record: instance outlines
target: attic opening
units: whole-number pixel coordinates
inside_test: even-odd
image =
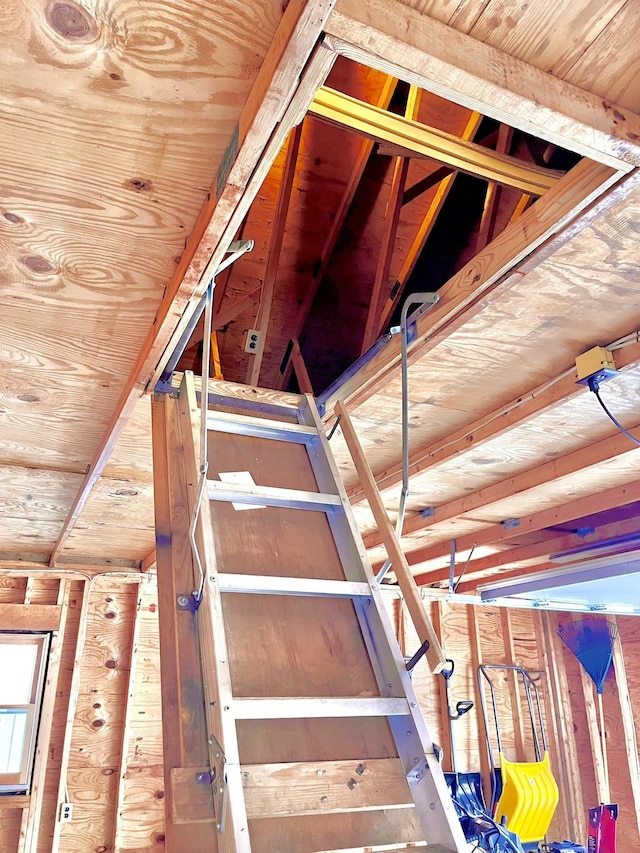
[[[382,72],[339,56],[299,126],[292,128],[235,237],[254,240],[255,248],[218,276],[214,296],[212,373],[229,380],[283,390],[322,392],[397,322],[404,299],[417,291],[439,291],[472,260],[491,250],[486,247],[528,215],[581,159],[579,155]],[[203,324],[201,320],[177,366],[201,372]]]

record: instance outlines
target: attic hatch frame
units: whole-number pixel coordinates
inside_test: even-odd
[[[194,295],[200,299],[190,302],[147,387],[152,389],[166,376],[168,359],[177,349],[185,329],[204,294],[207,284],[225,252],[222,246],[233,239],[291,130],[303,121],[319,89],[323,86],[338,56],[363,64],[521,131],[578,154],[613,171],[609,174],[603,171],[582,198],[576,193],[576,205],[554,222],[551,216],[545,230],[504,263],[492,278],[494,282],[514,266],[640,165],[640,120],[637,116],[615,105],[605,104],[598,98],[483,44],[478,46],[481,57],[469,51],[470,38],[406,6],[403,20],[397,20],[381,0],[372,0],[364,10],[356,0],[342,0],[330,14],[288,102],[284,102],[278,124],[259,157],[256,166],[234,210],[229,213],[226,224],[198,280]],[[559,194],[575,192],[569,172],[558,181]],[[218,178],[218,188],[224,187],[232,167],[223,163]],[[636,185],[633,179],[625,183],[624,195]],[[327,407],[334,405],[337,396],[327,398]],[[491,280],[478,281],[478,287],[491,284]],[[485,53],[491,52],[493,61],[486,63]],[[551,97],[541,97],[548,88]]]

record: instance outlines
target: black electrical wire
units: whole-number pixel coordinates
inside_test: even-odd
[[[606,414],[619,430],[638,446],[640,446],[640,440],[636,439],[628,430],[624,428],[609,410],[599,394],[599,382],[595,377],[591,377],[588,381],[588,385],[590,389],[595,395],[599,403]]]

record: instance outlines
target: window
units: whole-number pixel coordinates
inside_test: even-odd
[[[0,632],[0,793],[25,793],[29,791],[45,674],[50,634],[4,633]]]

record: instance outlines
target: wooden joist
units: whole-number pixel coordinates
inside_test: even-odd
[[[456,170],[497,183],[518,188],[522,191],[537,196],[542,195],[558,182],[560,175],[551,171],[490,150],[442,131],[422,125],[418,122],[376,107],[327,87],[322,87],[310,105],[310,113],[331,123],[346,127],[374,140],[383,140],[447,165]]]

